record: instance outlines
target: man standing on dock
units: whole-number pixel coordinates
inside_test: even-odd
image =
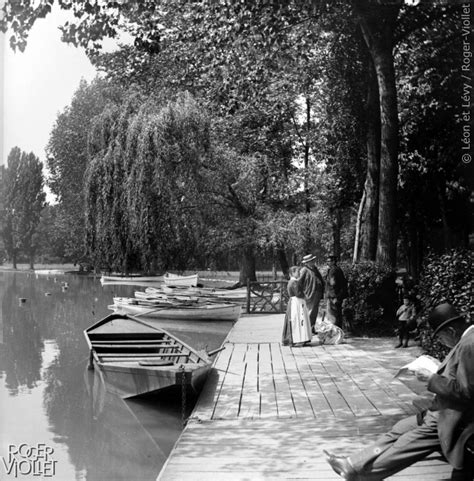
[[[327,307],[326,311],[327,319],[333,324],[342,329],[342,305],[343,301],[347,296],[347,280],[341,268],[337,264],[337,258],[334,254],[328,257],[329,267],[326,277],[327,299]]]
[[[316,264],[316,256],[309,254],[304,256],[301,262],[303,266],[300,276],[300,281],[303,288],[304,297],[309,314],[309,319],[313,333],[319,309],[319,304],[324,295],[324,282],[321,274]]]

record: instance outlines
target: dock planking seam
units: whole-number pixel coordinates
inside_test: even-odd
[[[333,412],[321,388],[317,379],[312,370],[307,358],[304,353],[305,349],[295,351],[293,348],[293,354],[296,362],[297,362],[302,381],[305,387],[307,395],[315,417],[319,417],[322,415],[333,415]]]
[[[278,415],[278,409],[276,395],[276,388],[271,358],[270,343],[263,343],[259,345],[259,358],[261,361],[261,369],[259,371],[259,386],[261,390],[260,395],[260,417],[272,417]]]
[[[407,414],[414,414],[414,409],[409,406],[404,400],[400,400],[395,390],[391,389],[388,383],[374,376],[373,375],[374,370],[368,360],[364,360],[368,370],[372,388],[374,384],[379,386],[381,390],[387,394],[388,399],[390,399],[392,403],[392,408],[388,408],[384,406],[380,412],[381,415],[383,411],[390,412],[397,407]],[[409,390],[410,400],[413,399],[413,392],[400,383],[398,380],[394,380],[402,386],[401,389],[405,394]],[[361,390],[371,403],[372,402],[369,398],[375,394],[371,388],[370,393],[366,393],[366,390]],[[389,372],[375,360],[371,361],[379,365],[379,371],[385,374]],[[343,350],[341,348],[330,353],[335,357]],[[353,377],[353,370],[348,369],[348,376]],[[376,409],[378,409],[376,403],[372,403]],[[390,378],[391,382],[393,378],[391,374]],[[341,347],[347,345],[343,344]],[[355,379],[354,381],[359,384]]]
[[[290,348],[285,346],[280,346],[280,350],[282,357],[283,364],[288,380],[295,410],[295,415],[298,417],[304,414],[309,406],[314,416],[314,414],[311,405],[305,394],[301,394],[301,387],[305,393],[303,384],[297,370],[296,364],[292,358]]]
[[[218,354],[214,362],[214,369],[211,373],[211,379],[205,384],[197,403],[196,408],[193,410],[192,417],[201,418],[212,418],[225,380],[227,375],[234,375],[228,369],[233,350],[233,344],[226,344],[226,349]]]
[[[289,382],[282,356],[280,344],[276,344],[272,343],[270,346],[271,357],[274,382],[276,387],[276,396],[278,415],[280,417],[296,416],[296,409]]]

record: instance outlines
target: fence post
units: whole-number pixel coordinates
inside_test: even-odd
[[[247,292],[246,309],[248,315],[250,312],[250,280],[247,276]]]

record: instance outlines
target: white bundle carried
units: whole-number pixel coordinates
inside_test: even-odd
[[[344,341],[344,333],[342,329],[328,321],[324,319],[324,313],[322,318],[318,318],[315,324],[314,329],[318,336],[319,340],[321,344],[335,345],[340,344]]]

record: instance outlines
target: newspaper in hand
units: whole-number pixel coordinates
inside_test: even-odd
[[[405,365],[399,369],[395,376],[396,377],[411,373],[412,374],[418,370],[422,368],[426,369],[433,373],[436,373],[440,365],[440,361],[433,357],[428,355],[422,355],[411,362]]]

